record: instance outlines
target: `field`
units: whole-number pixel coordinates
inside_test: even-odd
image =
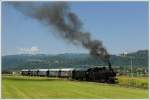
[[[148,98],[148,89],[126,87],[117,85],[104,84],[100,83],[80,81],[72,81],[60,79],[53,78],[35,77],[16,76],[3,76],[2,79],[2,98],[106,98],[104,99],[114,98],[112,99],[119,98],[125,99],[132,98]]]

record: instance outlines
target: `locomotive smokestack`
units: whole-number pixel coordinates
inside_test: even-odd
[[[109,69],[112,69],[111,64],[109,59],[108,64]]]
[[[110,61],[109,59],[108,64],[109,69],[112,71],[113,76],[116,76],[116,74],[112,68]]]
[[[12,4],[14,5],[13,6],[23,13],[25,15],[35,19],[38,21],[43,23],[49,27],[53,28],[56,32],[55,32],[57,35],[73,44],[77,44],[80,45],[85,48],[88,49],[91,55],[101,59],[105,62],[108,61],[109,57],[109,55],[107,51],[103,45],[102,41],[98,40],[93,40],[91,37],[89,32],[84,32],[83,29],[83,24],[80,20],[78,16],[73,12],[71,10],[67,2],[54,2],[46,3],[46,2],[38,4],[31,2],[16,2]],[[110,61],[109,63],[108,62],[110,68],[111,66]]]

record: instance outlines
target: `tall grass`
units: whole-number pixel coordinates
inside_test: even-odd
[[[122,86],[132,87],[141,88],[148,89],[148,77],[135,77],[123,76],[119,76],[118,78],[117,76],[118,82],[118,84]]]

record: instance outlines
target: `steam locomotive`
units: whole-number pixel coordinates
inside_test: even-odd
[[[111,83],[116,83],[116,74],[113,70],[112,68],[108,67],[92,67],[90,68],[71,68],[55,69],[25,69],[21,70],[21,74],[24,76],[41,76],[52,77],[67,78],[75,80],[94,81],[93,82]]]

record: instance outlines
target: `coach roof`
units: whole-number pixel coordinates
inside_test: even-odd
[[[39,71],[48,71],[50,69],[39,69]]]
[[[30,71],[27,69],[23,69],[20,71]]]
[[[61,69],[61,71],[73,71],[75,69],[73,68],[65,68]]]
[[[61,69],[49,69],[49,71],[59,71]]]

